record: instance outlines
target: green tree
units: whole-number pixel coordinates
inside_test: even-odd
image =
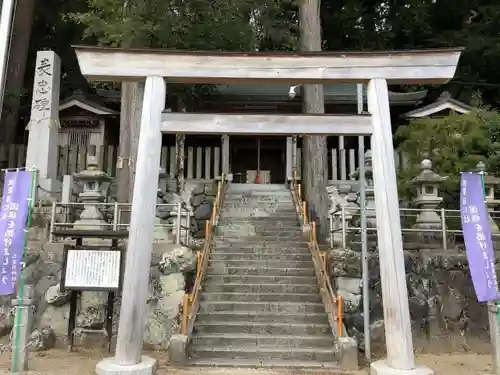
[[[418,173],[420,163],[425,156],[433,162],[433,170],[443,176],[449,176],[443,187],[444,206],[448,208],[458,208],[458,201],[460,172],[475,170],[478,161],[485,161],[489,172],[499,176],[500,170],[500,113],[486,108],[482,108],[463,115],[452,115],[439,118],[429,118],[412,120],[408,125],[399,127],[395,135],[399,150],[405,154],[408,159],[409,169],[402,172],[399,177],[401,198],[413,198],[413,188],[410,182]]]

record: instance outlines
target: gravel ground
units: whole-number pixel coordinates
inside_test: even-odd
[[[34,370],[24,373],[28,375],[66,375],[70,374],[87,375],[94,375],[95,364],[106,354],[98,351],[87,351],[79,348],[76,352],[70,353],[56,349],[45,352],[30,354],[30,367]],[[417,362],[427,366],[434,370],[436,375],[479,375],[492,374],[491,363],[491,356],[483,354],[459,353],[453,354],[417,354]],[[157,358],[159,362],[159,370],[157,375],[193,375],[197,374],[210,375],[303,375],[325,374],[335,375],[332,371],[315,370],[279,369],[220,369],[198,368],[176,368],[167,366],[167,359],[164,353],[149,352],[144,354]],[[10,365],[10,356],[7,352],[0,355],[0,373],[9,374],[8,369]],[[354,375],[368,375],[366,368],[358,371]]]

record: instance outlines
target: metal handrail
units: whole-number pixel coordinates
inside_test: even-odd
[[[400,208],[400,212],[402,224],[402,233],[435,233],[440,234],[441,245],[444,250],[448,250],[449,244],[448,244],[450,235],[454,235],[460,238],[463,233],[461,229],[450,229],[449,226],[460,228],[460,210],[440,208],[434,210],[440,219],[440,228],[425,228],[405,227],[405,225],[413,225],[416,218],[420,213],[429,211],[429,209]],[[343,207],[329,214],[330,228],[330,236],[329,240],[331,249],[335,246],[336,242],[333,235],[341,231],[340,242],[341,247],[347,247],[347,236],[351,233],[361,233],[361,227],[349,224],[348,216],[353,217],[358,217],[360,212],[360,208],[348,208]],[[494,222],[500,218],[500,211],[490,210],[488,211]],[[376,233],[377,227],[369,227],[365,229],[369,233]],[[373,212],[374,208],[366,208],[367,213]]]
[[[327,264],[326,253],[321,252],[317,239],[316,222],[314,221],[310,223],[308,221],[306,201],[302,200],[302,192],[301,185],[297,183],[295,167],[292,171],[292,180],[291,184],[292,198],[297,209],[303,225],[303,227],[310,226],[310,232],[308,245],[312,258],[317,281],[325,308],[327,312],[330,325],[333,331],[336,323],[336,332],[332,332],[339,337],[345,333],[343,329],[342,298],[337,298],[330,279]]]
[[[199,302],[199,297],[202,290],[203,281],[208,269],[208,264],[213,248],[213,239],[214,229],[217,225],[225,194],[225,188],[226,186],[224,174],[218,184],[217,193],[212,208],[211,218],[205,222],[205,241],[203,249],[197,253],[196,266],[196,275],[192,293],[191,295],[186,294],[183,301],[182,322],[181,328],[182,334],[189,337],[191,335],[194,325],[198,310]]]
[[[131,210],[132,203],[109,202],[89,203],[75,202],[65,203],[53,202],[52,207],[49,238],[49,243],[54,241],[53,231],[64,228],[70,228],[77,229],[83,225],[76,222],[76,218],[68,219],[68,217],[76,215],[67,215],[68,211],[78,212],[83,210],[85,206],[91,205],[99,209],[105,218],[108,218],[105,223],[109,224],[110,229],[117,231],[122,230],[128,230],[130,223],[122,222],[122,213]],[[155,223],[155,228],[177,229],[176,243],[180,243],[189,244],[189,236],[190,218],[193,214],[181,203],[157,204],[157,208],[163,208],[169,211],[169,215],[177,217],[177,224]],[[181,230],[185,230],[185,236],[181,237]],[[62,217],[62,221],[57,221],[58,217]]]

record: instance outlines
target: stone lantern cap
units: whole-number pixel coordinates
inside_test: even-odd
[[[486,166],[484,162],[480,161],[479,161],[476,166],[477,172],[482,173],[484,177],[484,184],[492,186],[493,185],[500,185],[500,178],[498,178],[494,176],[489,175],[486,171]]]
[[[105,172],[99,169],[97,159],[95,156],[87,156],[87,169],[84,170],[78,173],[75,173],[74,176],[76,180],[85,181],[108,182],[112,181],[112,178],[108,176]]]
[[[419,175],[412,180],[412,184],[440,184],[449,178],[446,176],[441,176],[432,170],[432,161],[426,158],[420,164],[420,171]]]

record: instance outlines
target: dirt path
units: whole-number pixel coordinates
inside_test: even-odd
[[[33,353],[30,358],[30,366],[33,370],[26,373],[26,375],[66,375],[70,374],[87,375],[94,375],[95,364],[103,357],[102,352],[94,351],[87,351],[80,349],[76,352],[70,354],[62,350],[52,350],[40,353]],[[459,353],[455,354],[419,354],[416,362],[427,366],[434,370],[436,375],[481,375],[492,374],[491,365],[491,356],[482,354]],[[192,375],[196,374],[211,375],[294,375],[333,374],[329,371],[317,370],[289,370],[283,369],[279,370],[249,369],[222,369],[192,368],[180,369],[167,366],[165,354],[152,352],[146,354],[158,358],[159,364],[158,375]],[[0,373],[9,375],[10,371],[6,371],[10,366],[9,354],[3,353],[0,357]],[[355,375],[368,375],[367,369],[358,370]]]

